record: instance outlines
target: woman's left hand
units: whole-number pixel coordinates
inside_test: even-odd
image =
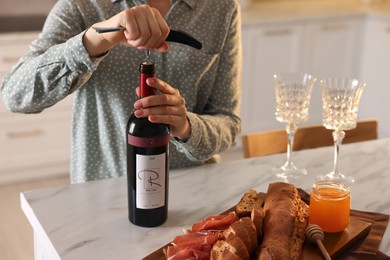
[[[134,108],[137,110],[133,113],[137,117],[148,117],[149,121],[155,123],[169,124],[171,136],[175,137],[183,141],[188,141],[191,132],[191,128],[186,114],[187,110],[185,104],[185,99],[181,96],[179,91],[160,79],[154,77],[147,79],[147,84],[152,87],[162,92],[158,95],[154,95],[142,98],[134,103]],[[139,86],[136,91],[139,96]]]

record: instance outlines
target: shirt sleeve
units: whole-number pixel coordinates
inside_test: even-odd
[[[214,155],[230,148],[235,145],[241,131],[241,123],[239,115],[239,111],[241,96],[241,89],[242,59],[240,11],[237,7],[232,14],[230,25],[226,32],[226,39],[221,52],[218,64],[218,68],[212,95],[205,109],[202,113],[197,113],[187,112],[187,116],[191,125],[191,134],[188,141],[183,143],[175,139],[171,140],[179,151],[185,153],[188,158],[194,161],[201,160],[205,161],[209,159]]]
[[[23,57],[19,61],[7,75],[4,79],[1,89],[1,93],[5,104],[9,110],[13,112],[30,113],[37,113],[55,104],[80,87],[87,81],[100,62],[105,56],[92,60],[89,56],[82,42],[82,38],[85,31],[81,24],[77,24],[63,20],[59,12],[67,7],[69,12],[73,11],[71,6],[60,6],[66,4],[63,2],[56,5],[48,17],[42,32],[36,40],[31,43],[29,53]]]

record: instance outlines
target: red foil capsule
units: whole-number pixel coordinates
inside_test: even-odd
[[[143,61],[140,65],[139,69],[140,75],[140,98],[145,97],[156,94],[155,93],[155,88],[152,87],[147,84],[146,81],[148,78],[155,77],[155,66],[153,62],[149,61]]]

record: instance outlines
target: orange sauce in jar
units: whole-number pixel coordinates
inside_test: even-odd
[[[310,223],[319,225],[323,230],[325,232],[334,233],[343,231],[349,225],[350,217],[350,205],[351,203],[350,190],[349,186],[343,183],[335,181],[326,180],[324,181],[319,181],[314,184],[310,197],[310,202],[309,219]]]

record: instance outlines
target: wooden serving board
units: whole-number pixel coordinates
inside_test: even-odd
[[[349,226],[343,232],[337,233],[325,233],[325,235],[323,243],[327,251],[333,260],[342,254],[351,246],[362,238],[368,235],[371,228],[371,223],[351,217]],[[308,260],[323,259],[323,258],[319,249],[316,245],[309,244],[306,241],[303,247],[302,259]]]
[[[349,226],[343,232],[337,233],[325,233],[325,235],[323,243],[328,252],[332,259],[335,259],[343,253],[352,245],[368,234],[371,228],[371,223],[361,220],[351,216]],[[320,251],[316,245],[305,243],[303,247],[302,260],[310,260],[323,259]],[[167,243],[167,244],[143,258],[143,260],[167,260],[163,252],[163,248],[167,247],[171,243]],[[235,210],[235,205],[233,207],[221,213],[221,214],[225,214]],[[264,193],[258,193],[264,202],[266,194]],[[181,233],[176,235],[182,235]]]

